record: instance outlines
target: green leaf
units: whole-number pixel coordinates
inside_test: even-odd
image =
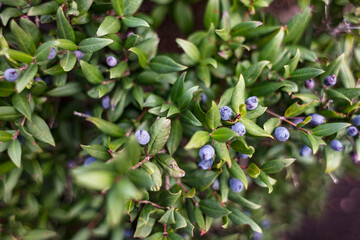
[[[0,17],[2,22],[4,26],[6,26],[8,22],[11,18],[19,17],[23,14],[21,10],[16,8],[7,7],[1,12]]]
[[[15,165],[19,168],[21,167],[21,154],[22,152],[21,145],[20,141],[16,139],[17,140],[12,140],[10,143],[7,151],[10,158]]]
[[[301,50],[297,49],[294,57],[290,60],[289,65],[289,69],[290,73],[291,73],[296,70],[296,68],[300,59],[300,51]]]
[[[150,61],[149,65],[152,70],[159,73],[170,73],[174,72],[183,71],[187,69],[187,67],[179,64],[169,57],[165,56],[157,56]]]
[[[33,114],[31,119],[33,119],[30,121],[26,120],[26,126],[29,132],[37,139],[41,141],[49,144],[53,146],[55,146],[55,142],[50,130],[47,124],[42,118],[35,114]]]
[[[38,71],[38,66],[37,64],[33,64],[29,66],[21,76],[19,80],[17,81],[16,82],[16,91],[19,93],[21,93],[32,79],[34,78]]]
[[[77,46],[76,45],[73,41],[66,39],[57,39],[55,43],[55,46],[59,47],[59,48],[71,51],[73,51],[77,50]]]
[[[250,32],[256,28],[262,25],[264,23],[257,21],[246,21],[248,22],[243,22],[236,25],[231,29],[230,33],[232,37],[239,36],[243,36]]]
[[[60,87],[55,88],[46,92],[47,97],[48,96],[57,97],[62,97],[73,96],[81,92],[82,88],[81,84],[78,82],[70,82]]]
[[[150,25],[144,20],[143,19],[131,16],[127,16],[127,17],[122,18],[122,22],[128,27],[136,28],[139,27],[150,27]]]
[[[132,15],[138,10],[142,3],[142,0],[123,0],[124,11],[124,15],[126,16],[128,15]]]
[[[57,11],[56,16],[57,30],[56,28],[58,38],[71,40],[73,43],[75,40],[75,35],[74,31],[72,27],[66,18],[63,11],[62,7],[59,7]]]
[[[325,149],[325,164],[326,168],[325,169],[325,173],[329,173],[333,171],[338,168],[341,162],[342,157],[342,153],[340,152],[335,151],[328,146],[326,146]]]
[[[99,145],[96,144],[92,145],[80,145],[83,150],[84,150],[90,155],[100,160],[104,160],[103,161],[107,160],[111,158],[111,155],[108,150],[109,150],[108,148],[102,145]]]
[[[336,90],[330,89],[325,89],[326,97],[329,99],[341,99],[345,100],[349,102],[349,104],[352,104],[352,102],[347,96],[340,92]]]
[[[192,61],[196,63],[200,61],[200,53],[198,48],[191,42],[183,39],[177,38],[176,41],[179,46],[183,49],[185,53]]]
[[[259,167],[255,164],[254,163],[250,163],[247,169],[247,173],[250,177],[255,178],[257,178],[259,176],[260,172],[260,171]]]
[[[338,75],[338,73],[342,64],[342,60],[343,61],[345,56],[344,53],[343,53],[334,60],[327,66],[325,71],[320,77],[321,81],[322,80],[327,77],[334,74],[334,75]]]
[[[30,55],[21,51],[19,51],[12,49],[6,49],[5,52],[5,54],[7,54],[12,58],[17,61],[21,62],[22,63],[27,63],[29,64],[33,62],[34,60],[34,58]]]
[[[120,212],[118,211],[123,211],[124,207],[124,204],[125,200],[118,188],[118,184],[117,182],[117,186],[113,187],[109,192],[107,195],[106,202],[106,217],[107,223],[111,226],[116,226],[120,223],[122,215],[118,213]]]
[[[177,103],[177,105],[180,110],[181,111],[185,110],[190,104],[193,98],[194,93],[198,90],[199,86],[194,86],[185,91],[180,98]]]
[[[235,137],[234,137],[231,142],[230,145],[231,148],[238,152],[249,155],[251,157],[255,151],[255,150],[252,146],[248,146],[244,138],[245,137],[239,136]]]
[[[139,219],[137,223],[136,230],[133,237],[136,238],[143,238],[148,236],[151,232],[155,223],[155,218],[150,217],[151,214],[155,212],[154,207],[147,207],[151,204],[147,204],[143,209],[140,214]]]
[[[320,125],[316,127],[311,131],[314,136],[320,136],[320,137],[332,135],[332,134],[336,133],[342,129],[347,127],[351,125],[352,124],[341,122],[338,122],[334,123],[327,123]]]
[[[318,137],[311,135],[313,134],[305,133],[301,131],[300,134],[301,139],[306,145],[312,149],[314,155],[315,154],[316,154],[318,150],[320,142],[317,140]]]
[[[276,117],[268,119],[266,122],[265,121],[263,128],[264,126],[264,129],[267,133],[272,134],[272,132],[273,132],[275,128],[279,127],[280,125],[281,120],[278,118]]]
[[[181,169],[179,167],[177,163],[174,158],[167,154],[163,153],[160,153],[156,155],[156,157],[157,163],[165,170],[170,177],[180,178],[184,176],[185,174],[185,172]]]
[[[165,119],[167,118],[163,117],[154,122],[150,129],[150,141],[147,145],[149,155],[153,155],[157,153],[163,148],[167,141],[169,136],[171,127],[171,123],[170,119]]]
[[[228,207],[228,208],[231,212],[229,215],[230,220],[235,224],[238,225],[243,225],[245,224],[250,226],[252,230],[257,232],[262,233],[262,229],[259,227],[257,223],[256,223],[248,216],[235,207],[231,206]]]
[[[36,51],[36,49],[35,45],[33,41],[28,35],[15,21],[16,20],[12,20],[10,25],[12,34],[14,35],[14,38],[20,50],[25,52],[31,55],[34,55]]]
[[[118,15],[122,17],[124,14],[124,0],[111,0],[111,3],[114,9]]]
[[[265,67],[265,66],[269,65],[270,62],[268,61],[260,61],[252,65],[242,73],[246,83],[246,85],[250,85],[254,83],[260,75],[263,70]]]
[[[218,0],[209,0],[207,3],[205,10],[204,17],[204,25],[206,29],[209,29],[212,23],[214,26],[214,28],[217,28],[219,22],[220,16],[220,1]]]
[[[268,188],[268,193],[270,194],[273,190],[273,188],[268,176],[263,172],[260,172],[259,178],[260,178],[263,183],[265,183]]]
[[[119,32],[119,31],[121,27],[119,20],[116,17],[112,16],[106,16],[103,21],[100,25],[96,33],[97,36],[99,37],[104,36],[108,34],[115,33]]]
[[[182,123],[194,126],[202,126],[202,124],[194,115],[191,111],[187,109],[187,111],[186,109],[184,113],[183,111],[180,117]]]
[[[170,94],[172,102],[174,102],[176,105],[178,102],[178,101],[183,94],[184,90],[184,82],[186,74],[186,71],[179,76],[173,85],[173,88],[172,86]]]
[[[229,197],[231,201],[241,205],[248,208],[253,209],[257,209],[261,208],[261,205],[254,203],[250,201],[238,194],[231,191],[230,193],[229,191]]]
[[[296,44],[301,38],[311,18],[311,8],[307,7],[302,13],[298,14],[290,20],[287,24],[287,31],[288,31],[286,36],[284,39],[284,44],[289,43]]]
[[[300,105],[302,104],[298,104],[298,102],[293,103],[291,106],[289,106],[285,112],[284,116],[287,117],[294,117],[299,115],[311,108],[316,107],[318,104],[319,106],[320,101],[316,100],[312,100],[314,101],[310,102]]]
[[[206,122],[210,129],[216,129],[220,123],[221,118],[220,114],[219,109],[216,104],[215,101],[212,101],[212,103],[211,107],[206,114]]]
[[[229,151],[226,144],[220,142],[214,141],[214,147],[216,154],[220,159],[220,160],[224,160],[228,165],[229,166],[231,167],[232,161],[231,163],[231,158],[229,152]]]
[[[189,34],[191,33],[193,29],[194,17],[193,11],[190,4],[188,2],[180,1],[176,1],[174,6],[173,7],[173,11],[172,16],[177,26],[181,31],[181,32],[185,34]],[[164,19],[168,11],[168,8],[164,5],[159,5],[156,10],[155,9],[152,13],[153,18],[158,18],[157,22],[157,26],[158,25],[163,22]],[[154,28],[156,29],[156,25]]]
[[[290,74],[290,78],[293,80],[306,80],[311,78],[315,78],[325,72],[324,71],[320,69],[314,68],[302,68],[296,70]]]
[[[115,124],[107,121],[100,118],[94,117],[90,117],[85,119],[90,122],[91,122],[101,131],[107,135],[114,137],[121,137],[125,135],[125,131],[122,128]]]
[[[92,37],[94,38],[89,38],[82,40],[79,44],[79,50],[83,52],[84,53],[88,53],[95,52],[109,45],[114,42],[114,41],[110,39],[100,38],[96,38]]]
[[[174,205],[181,195],[181,192],[183,191],[180,190],[176,193],[171,192],[166,190],[167,191],[162,191],[159,196],[159,205],[161,206],[168,207]]]
[[[101,72],[98,67],[86,62],[82,60],[80,60],[80,65],[82,70],[85,77],[90,83],[95,84],[101,84],[104,80],[104,78]]]
[[[245,104],[245,83],[243,75],[240,75],[238,82],[235,86],[233,92],[231,100],[231,105],[234,111],[238,114],[240,113],[240,106],[241,104]]]
[[[254,84],[252,88],[251,89],[251,95],[254,95],[260,97],[269,95],[272,93],[276,91],[280,88],[288,86],[292,87],[289,82],[285,80],[286,81],[274,82],[270,81],[258,83]]]
[[[24,240],[38,240],[53,239],[59,236],[58,235],[55,231],[54,231],[43,229],[34,229],[29,231],[21,238]]]
[[[128,50],[134,53],[138,56],[138,60],[141,67],[144,68],[146,67],[147,63],[147,57],[144,51],[138,48],[134,47],[133,47],[129,49]]]
[[[31,116],[32,112],[28,98],[28,96],[24,94],[14,94],[12,98],[12,103],[15,109],[24,115],[25,117],[31,121]]]
[[[21,115],[14,107],[6,106],[1,106],[0,109],[0,121],[13,121],[20,117],[21,117]]]
[[[126,61],[121,61],[123,62],[119,62],[116,66],[111,68],[110,71],[110,79],[119,78],[120,78],[125,74],[128,69],[128,65]]]
[[[7,97],[11,95],[15,92],[15,83],[13,82],[4,81],[0,81],[0,97]]]
[[[267,109],[267,107],[264,107],[259,104],[256,109],[252,110],[250,110],[246,111],[245,117],[249,119],[255,119],[259,117],[264,114]]]
[[[159,220],[159,223],[166,224],[173,224],[175,223],[174,208],[170,208],[170,210],[169,208]]]
[[[187,226],[187,221],[186,223],[185,217],[184,217],[177,211],[175,211],[175,221],[174,230],[183,228]]]
[[[203,131],[199,131],[195,132],[193,136],[192,136],[190,140],[185,147],[185,149],[199,148],[206,144],[209,140],[210,139],[210,135],[209,132]]]
[[[37,27],[35,23],[34,24],[30,18],[20,18],[20,25],[23,30],[31,37],[37,47],[40,42],[42,38],[42,34],[38,27]]]
[[[217,129],[211,133],[211,137],[215,140],[221,142],[226,142],[233,137],[238,135],[237,133],[230,129],[225,127],[222,127]]]
[[[294,158],[288,158],[284,159],[278,159],[269,161],[265,163],[261,166],[261,170],[267,174],[275,173],[279,172],[285,167],[287,167],[291,165],[296,159]]]
[[[243,182],[245,189],[249,188],[248,187],[248,182],[246,176],[244,172],[236,161],[232,159],[231,162],[231,167],[227,166],[227,168],[231,176],[240,180]]]
[[[245,126],[247,133],[248,133],[254,136],[261,137],[268,137],[273,138],[273,137],[260,127],[257,124],[250,120],[244,117],[243,117],[238,120]]]
[[[47,15],[51,15],[49,14],[55,13],[58,8],[60,4],[55,1],[50,1],[36,6],[32,6],[29,11],[27,15],[30,16]]]
[[[221,206],[218,202],[211,199],[204,199],[199,202],[199,204],[200,208],[203,213],[208,216],[213,218],[217,218],[228,215],[231,212],[225,208],[226,207]]]
[[[73,52],[67,51],[64,55],[60,61],[60,65],[63,69],[66,72],[71,71],[74,67],[76,63],[76,56]]]
[[[180,144],[181,138],[182,140],[183,128],[181,122],[177,119],[173,121],[172,121],[170,134],[167,143],[167,148],[168,150],[170,155],[173,155],[178,148]]]
[[[221,172],[215,171],[199,171],[198,169],[195,169],[191,170],[185,170],[186,174],[182,180],[183,183],[190,186],[195,188],[199,191],[203,191],[211,185],[214,180],[219,174]]]
[[[265,46],[261,51],[259,56],[259,60],[268,60],[273,63],[276,58],[277,58],[280,51],[281,44],[283,40],[284,34],[284,29],[282,28],[280,28],[277,33],[273,37]]]
[[[48,57],[52,49],[55,45],[59,43],[58,41],[54,40],[55,41],[50,41],[46,42],[39,46],[37,50],[36,51],[35,57],[38,62],[39,60],[39,62],[47,60]]]
[[[0,142],[7,142],[11,140],[12,140],[12,134],[8,132],[4,131],[1,131],[0,129]]]
[[[200,211],[200,207],[195,207],[193,210],[193,214],[196,222],[200,228],[201,230],[201,235],[205,233],[206,232],[205,229],[206,228],[205,225],[205,220],[201,210]]]

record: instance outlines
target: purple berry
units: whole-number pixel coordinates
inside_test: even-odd
[[[275,129],[275,137],[280,141],[287,141],[289,139],[290,135],[288,130],[284,127],[279,127]]]
[[[73,52],[75,55],[77,59],[77,60],[81,60],[85,55],[84,53],[78,50],[77,50]]]
[[[293,123],[297,125],[298,124],[302,122],[303,122],[304,119],[302,118],[295,118],[293,121]]]
[[[110,102],[111,102],[110,98],[108,95],[102,98],[102,107],[106,110],[110,108],[111,104]]]
[[[261,222],[261,226],[264,228],[269,228],[271,226],[271,222],[267,219],[266,219]]]
[[[314,80],[313,79],[309,79],[305,81],[305,88],[309,89],[313,89],[314,85]]]
[[[358,154],[354,151],[350,153],[350,156],[352,160],[353,160],[355,164],[360,164],[359,157],[358,159]]]
[[[48,87],[49,86],[52,84],[52,78],[49,74],[48,76],[45,76],[44,80]]]
[[[326,77],[323,82],[326,87],[330,87],[335,85],[337,81],[337,77],[335,75],[331,75],[327,77]]]
[[[352,121],[353,124],[357,126],[360,126],[360,115],[358,115],[354,117]]]
[[[69,161],[67,164],[67,167],[70,169],[72,169],[76,167],[77,165],[77,163],[76,162],[72,160],[73,161]]]
[[[109,67],[113,67],[117,65],[117,59],[113,56],[108,56],[106,59],[107,64]]]
[[[246,129],[244,125],[242,123],[238,122],[233,125],[232,126],[232,130],[236,132],[241,136],[242,136],[246,133]]]
[[[126,38],[128,38],[135,33],[131,31],[132,32],[127,33]]]
[[[263,234],[255,231],[253,234],[253,236],[252,240],[261,240],[263,238]]]
[[[89,156],[91,157],[87,157],[84,162],[83,165],[86,166],[90,165],[91,164],[97,160],[95,157]]]
[[[300,149],[300,156],[306,157],[312,155],[312,153],[313,153],[311,148],[306,145],[303,145]]]
[[[20,133],[17,137],[17,138],[22,145],[24,142],[24,138]]]
[[[56,56],[56,48],[52,47],[50,52],[48,56],[48,60],[51,60],[55,58]]]
[[[246,159],[250,157],[246,154],[240,153],[238,153],[238,156],[241,158]]]
[[[149,134],[146,130],[140,129],[141,130],[137,130],[135,134],[135,138],[137,139],[138,143],[142,145],[146,145],[150,140],[150,136]]]
[[[35,77],[34,80],[34,82],[37,82],[42,80],[42,78],[40,77]]]
[[[204,92],[201,96],[201,100],[203,104],[204,103],[207,101],[207,97],[205,93]]]
[[[245,103],[247,110],[253,110],[257,108],[258,104],[258,98],[256,96],[252,96],[252,97],[247,98],[245,102]]]
[[[358,135],[358,130],[355,126],[351,126],[347,128],[347,133],[349,136],[353,136],[353,137],[357,135]]]
[[[339,152],[343,150],[344,148],[342,144],[339,140],[334,139],[334,141],[333,139],[330,143],[330,146],[334,151],[338,151]]]
[[[198,165],[199,168],[203,170],[209,169],[212,166],[213,162],[213,158],[209,158],[211,159],[205,160],[200,159]]]
[[[212,160],[215,153],[215,151],[213,147],[209,145],[204,145],[204,146],[200,148],[199,153],[200,159],[203,160]]]
[[[125,229],[124,232],[124,238],[127,239],[133,239],[134,231],[131,229]]]
[[[325,117],[321,115],[316,113],[311,113],[313,114],[308,115],[312,117],[310,121],[310,124],[314,126],[317,126],[323,124],[325,121]]]
[[[227,106],[222,106],[224,107],[221,107],[219,111],[220,111],[221,119],[221,120],[226,121],[230,120],[232,117],[233,112],[232,112],[231,108]]]
[[[13,82],[17,80],[19,75],[16,69],[10,68],[8,70],[7,68],[4,72],[4,76],[7,81]]]
[[[215,191],[219,190],[219,180],[217,179],[215,179],[213,183],[211,188],[213,188],[211,189]]]
[[[229,186],[233,192],[238,193],[242,191],[244,187],[243,182],[238,179],[234,178],[230,178],[229,182]]]

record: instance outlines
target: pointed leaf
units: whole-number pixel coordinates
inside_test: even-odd
[[[12,98],[12,103],[16,110],[23,114],[25,117],[31,121],[31,116],[32,112],[29,100],[28,101],[28,96],[24,94],[14,94]]]
[[[149,65],[152,70],[159,73],[170,73],[174,72],[183,71],[187,69],[187,67],[179,64],[169,57],[165,56],[157,56],[151,60]]]
[[[116,33],[120,30],[121,26],[119,21],[116,17],[112,16],[106,16],[103,21],[100,25],[97,31],[96,35],[99,37],[109,34],[114,33]]]
[[[70,40],[74,42],[75,40],[75,35],[74,31],[72,27],[66,18],[63,11],[62,7],[59,7],[56,14],[56,19],[57,27],[56,31],[57,31],[58,38],[66,39]]]
[[[210,217],[214,218],[218,218],[229,214],[231,212],[225,208],[221,206],[218,202],[211,199],[204,199],[199,202],[200,208],[204,214]]]
[[[171,123],[170,119],[167,119],[163,117],[154,122],[150,129],[150,141],[147,146],[149,155],[153,155],[160,151],[164,146],[166,143],[169,136],[171,127]]]
[[[20,141],[16,139],[17,140],[12,140],[9,145],[7,151],[10,158],[15,165],[19,168],[21,167],[21,154],[22,152],[21,145]]]
[[[47,124],[42,118],[35,114],[33,114],[31,119],[33,119],[31,121],[27,120],[26,122],[26,126],[28,130],[33,136],[34,137],[39,140],[49,144],[53,146],[55,146],[55,142],[50,130]]]

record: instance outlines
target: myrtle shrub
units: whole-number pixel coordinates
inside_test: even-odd
[[[121,239],[125,238],[170,239],[194,238],[217,239],[259,239],[263,236],[270,239],[291,223],[298,221],[305,208],[315,213],[321,209],[324,185],[344,172],[356,173],[360,144],[357,127],[360,123],[360,116],[356,116],[359,106],[360,87],[358,89],[360,62],[359,33],[360,9],[355,0],[299,0],[295,7],[299,12],[283,26],[267,9],[272,0],[204,0],[203,29],[193,32],[195,22],[193,4],[198,1],[152,0],[151,11],[141,12],[142,0],[0,0],[2,28],[0,32],[0,118],[1,122],[0,141],[0,181],[0,238],[5,239]],[[189,37],[175,39],[181,53],[160,53],[156,50],[161,42],[155,30],[170,18],[174,19],[180,30]]]

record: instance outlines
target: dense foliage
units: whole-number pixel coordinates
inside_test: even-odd
[[[209,0],[204,2],[203,30],[193,32],[195,18],[191,0],[151,0],[152,10],[141,14],[142,0],[1,0],[0,56],[0,151],[0,239],[85,239],[96,238],[111,239],[134,238],[161,239],[187,239],[203,237],[207,239],[259,239],[263,237],[270,239],[290,224],[298,222],[305,209],[317,214],[322,207],[324,185],[344,172],[356,172],[360,142],[358,137],[359,79],[360,59],[359,36],[360,8],[355,0],[299,0],[296,15],[284,26],[266,10],[272,0]],[[161,42],[156,31],[171,16],[187,39],[175,39],[182,53],[158,53],[157,48]]]

